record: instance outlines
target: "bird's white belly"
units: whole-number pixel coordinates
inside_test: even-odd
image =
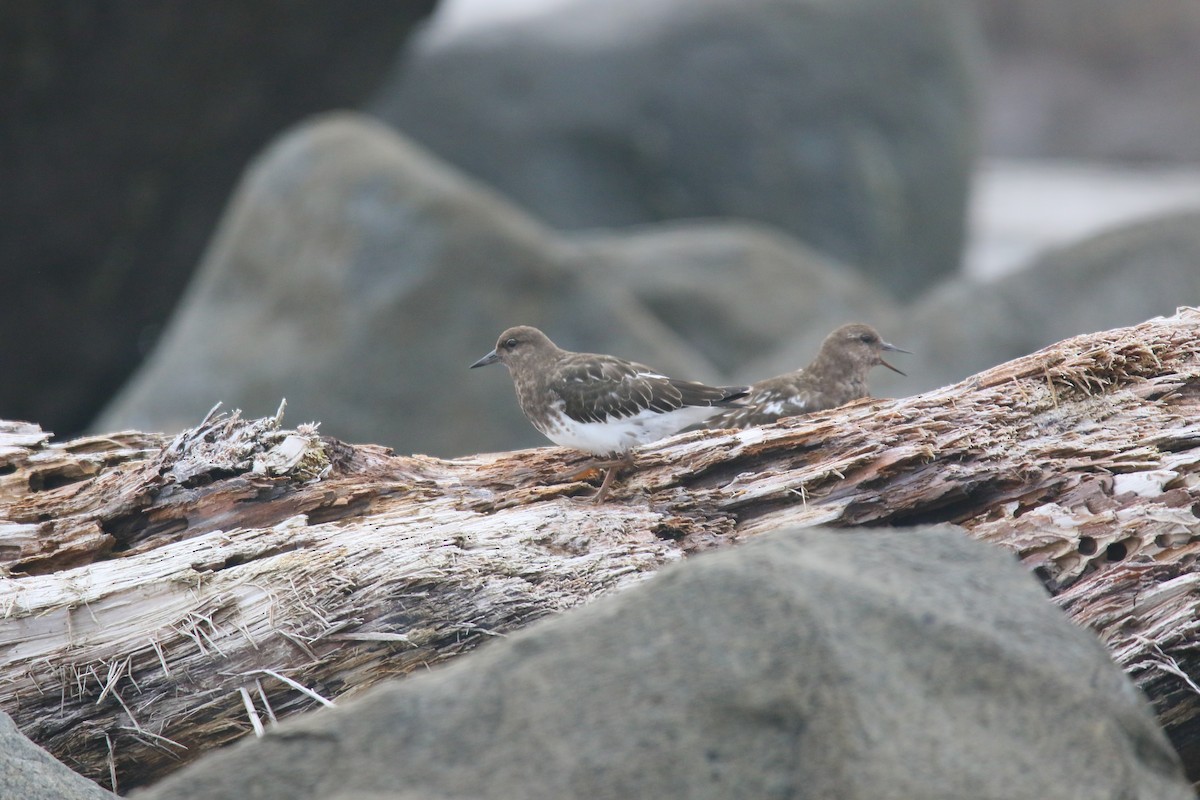
[[[550,420],[541,432],[554,443],[599,455],[606,455],[625,452],[638,445],[658,440],[705,420],[723,410],[718,407],[690,406],[667,412],[644,410],[635,415],[619,419],[611,419],[605,422],[577,422],[560,413],[552,414]]]

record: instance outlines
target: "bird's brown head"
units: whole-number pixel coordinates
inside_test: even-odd
[[[556,346],[542,331],[530,326],[517,326],[505,330],[499,337],[495,348],[470,366],[474,368],[496,363],[503,363],[511,369],[512,367],[535,359],[540,355],[557,350]]]
[[[883,359],[882,353],[887,352],[910,352],[883,340],[879,333],[870,325],[855,323],[842,326],[832,332],[823,342],[820,357],[859,364],[867,369],[876,365],[881,365],[902,375],[906,374]]]

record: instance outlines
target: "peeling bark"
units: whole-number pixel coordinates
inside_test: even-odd
[[[451,460],[397,456],[378,446],[348,446],[305,427],[284,431],[276,418],[252,421],[214,415],[178,438],[127,432],[54,444],[33,425],[0,422],[0,667],[0,705],[30,737],[81,772],[107,784],[111,768],[125,788],[153,781],[188,759],[281,717],[454,656],[483,640],[632,583],[682,556],[782,527],[899,525],[949,521],[1014,552],[1044,581],[1066,612],[1101,636],[1116,659],[1150,697],[1195,780],[1200,771],[1200,656],[1194,646],[1200,622],[1200,360],[1200,311],[1182,308],[1174,317],[1075,338],[936,391],[900,400],[867,400],[755,430],[686,433],[639,451],[637,471],[618,480],[604,506],[581,502],[594,488],[562,477],[586,467],[587,459],[569,450],[548,448]]]

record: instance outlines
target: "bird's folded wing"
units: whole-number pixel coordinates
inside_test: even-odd
[[[564,414],[578,422],[599,422],[630,417],[646,411],[668,412],[686,405],[684,392],[695,393],[686,382],[674,381],[642,365],[615,359],[608,360],[592,358],[563,363],[550,383],[550,389],[562,399]]]
[[[753,389],[743,401],[742,407],[735,407],[711,419],[707,425],[716,428],[739,428],[771,423],[785,416],[794,416],[816,410],[816,397],[814,393],[785,380],[775,379]]]

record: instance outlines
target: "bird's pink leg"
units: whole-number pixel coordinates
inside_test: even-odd
[[[604,462],[593,465],[597,468],[604,468],[607,470],[605,476],[597,493],[592,499],[592,502],[597,505],[603,502],[608,492],[614,478],[618,470],[622,468],[633,467],[634,465],[632,454],[626,453],[620,459]]]

